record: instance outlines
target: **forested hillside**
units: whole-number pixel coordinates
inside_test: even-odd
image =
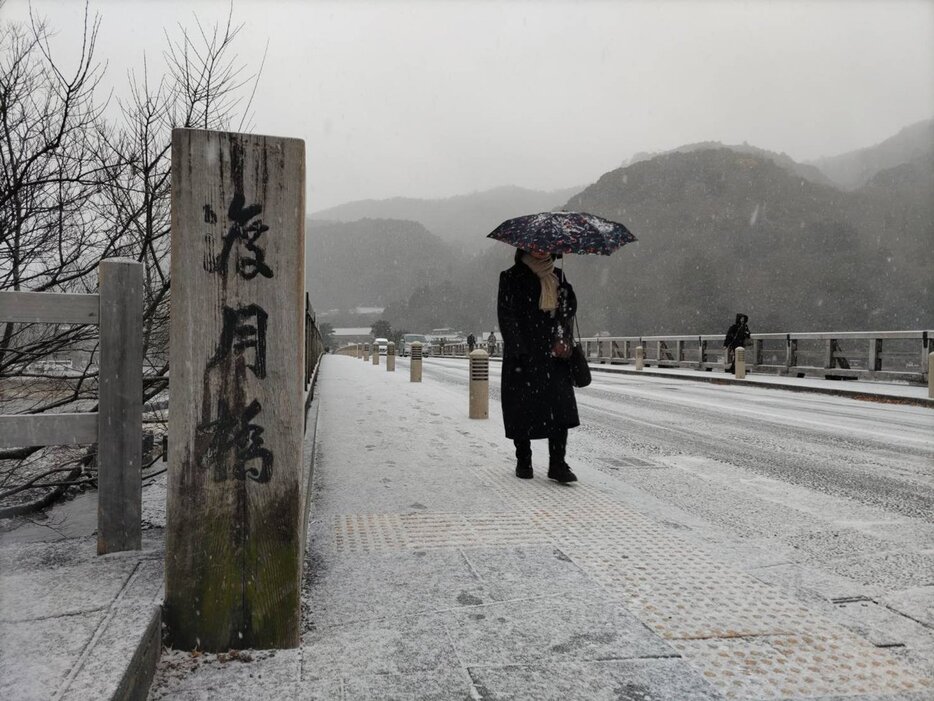
[[[748,313],[754,331],[869,330],[934,327],[934,152],[877,172],[862,186],[850,192],[802,175],[808,171],[755,148],[690,147],[643,160],[607,173],[564,204],[566,209],[587,211],[625,223],[640,239],[610,257],[570,256],[563,262],[581,301],[580,322],[584,335],[606,332],[613,334],[714,333],[723,330],[736,312]],[[374,303],[387,307],[385,316],[395,327],[416,330],[445,325],[486,332],[496,326],[495,297],[499,271],[512,264],[513,248],[497,243],[472,256],[452,253],[442,241],[414,222],[363,219],[350,224],[310,222],[310,252],[310,289],[330,308]]]

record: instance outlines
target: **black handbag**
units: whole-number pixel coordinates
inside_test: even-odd
[[[579,327],[577,330],[577,339],[574,343],[569,361],[572,381],[574,386],[580,388],[587,387],[592,382],[591,371],[587,359],[580,341]],[[576,327],[576,315],[573,322]]]

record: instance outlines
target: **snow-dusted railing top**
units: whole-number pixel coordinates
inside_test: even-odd
[[[872,379],[927,383],[928,353],[934,350],[934,330],[861,331],[839,331],[752,334],[746,353],[747,370],[785,375]],[[723,334],[693,335],[590,337],[581,339],[586,355],[592,362],[620,364],[635,363],[635,347],[643,346],[645,364],[660,367],[685,367],[709,371],[724,367]]]
[[[925,384],[928,380],[928,353],[934,350],[934,330],[898,330],[894,331],[837,331],[752,334],[746,355],[747,371],[786,375],[870,379],[886,381],[902,381]],[[725,368],[725,354],[722,347],[725,334],[702,334],[698,335],[671,335],[588,337],[580,339],[587,356],[593,363],[635,364],[635,348],[643,346],[645,366],[690,368],[709,371]],[[465,343],[445,344],[439,355],[452,356],[466,355],[468,349]],[[479,341],[475,347],[487,349],[485,341]],[[498,346],[490,355],[494,357],[503,350]]]
[[[89,413],[56,413],[0,415],[0,448],[97,443],[98,483],[98,554],[141,549],[141,491],[143,339],[142,324],[143,292],[143,265],[123,257],[99,262],[99,294],[71,294],[0,291],[0,322],[55,324],[59,323],[94,324],[100,326],[100,366],[98,411]]]

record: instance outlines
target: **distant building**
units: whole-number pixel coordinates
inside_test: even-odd
[[[451,343],[466,342],[466,336],[463,332],[449,327],[433,329],[429,334],[426,334],[434,343],[444,339],[446,343]]]
[[[334,328],[332,335],[335,348],[340,348],[355,343],[371,343],[373,339],[371,331],[371,327],[347,327],[343,328]]]

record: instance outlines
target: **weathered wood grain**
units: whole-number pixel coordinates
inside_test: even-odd
[[[301,529],[301,511],[304,374],[304,143],[299,140],[241,134],[179,129],[172,131],[172,294],[170,357],[169,473],[167,511],[165,620],[172,646],[184,649],[277,648],[299,645],[300,581],[304,538]]]
[[[97,294],[70,294],[39,292],[2,291],[0,295],[0,322],[39,323],[97,324],[99,320],[99,299]]]
[[[69,413],[63,414],[20,415],[0,416],[0,448],[80,444],[92,444],[98,441],[98,413]]]
[[[143,265],[133,260],[117,258],[102,261],[99,270],[100,304],[100,373],[98,439],[98,554],[141,548],[142,388],[143,341],[142,318],[143,296]]]

